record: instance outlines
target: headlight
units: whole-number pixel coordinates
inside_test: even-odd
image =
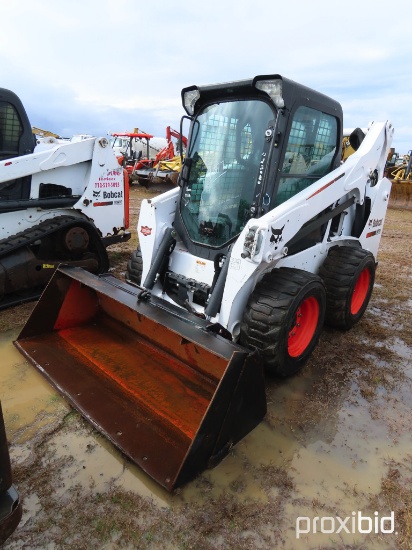
[[[284,101],[282,94],[282,79],[274,79],[272,80],[259,80],[255,83],[255,87],[260,90],[268,94],[277,108],[282,108],[285,106]]]
[[[194,107],[196,102],[200,97],[200,93],[198,89],[196,88],[197,89],[190,90],[185,92],[183,96],[183,104],[186,111],[189,115],[193,115],[194,113]]]

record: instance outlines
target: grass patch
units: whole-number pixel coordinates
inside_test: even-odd
[[[404,550],[408,550],[412,549],[412,455],[410,455],[402,462],[391,460],[389,464],[388,472],[381,482],[381,490],[379,494],[370,498],[370,509],[373,511],[379,511],[383,515],[388,515],[393,510],[395,514],[395,532],[398,533],[396,541],[397,548]]]

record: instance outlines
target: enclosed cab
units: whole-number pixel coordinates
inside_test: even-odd
[[[32,132],[30,123],[23,105],[17,95],[11,91],[0,88],[0,160],[7,159],[32,153],[35,147],[36,143],[35,137]],[[29,199],[30,195],[30,186],[31,176],[27,176],[18,178],[0,184],[0,203],[11,201]]]
[[[183,104],[189,116],[194,116],[189,147],[181,181],[183,187],[175,227],[189,251],[198,256],[211,259],[222,253],[227,254],[228,247],[237,237],[251,218],[259,218],[340,165],[342,122],[342,108],[337,102],[317,92],[278,75],[256,77],[252,80],[204,87],[189,87],[182,91]]]

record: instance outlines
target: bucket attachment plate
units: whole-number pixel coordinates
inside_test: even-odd
[[[56,271],[17,340],[15,345],[73,406],[126,455],[161,485],[171,492],[223,458],[230,448],[256,426],[266,414],[266,404],[263,366],[257,355],[209,331],[207,322],[161,299],[153,297],[148,301],[138,300],[139,289],[126,284],[110,276],[95,276],[79,268],[65,266]]]

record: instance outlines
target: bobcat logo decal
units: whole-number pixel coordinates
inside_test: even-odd
[[[272,244],[276,244],[276,245],[282,241],[283,239],[282,235],[285,224],[282,228],[278,229],[271,227],[272,234],[270,238],[270,243]]]

